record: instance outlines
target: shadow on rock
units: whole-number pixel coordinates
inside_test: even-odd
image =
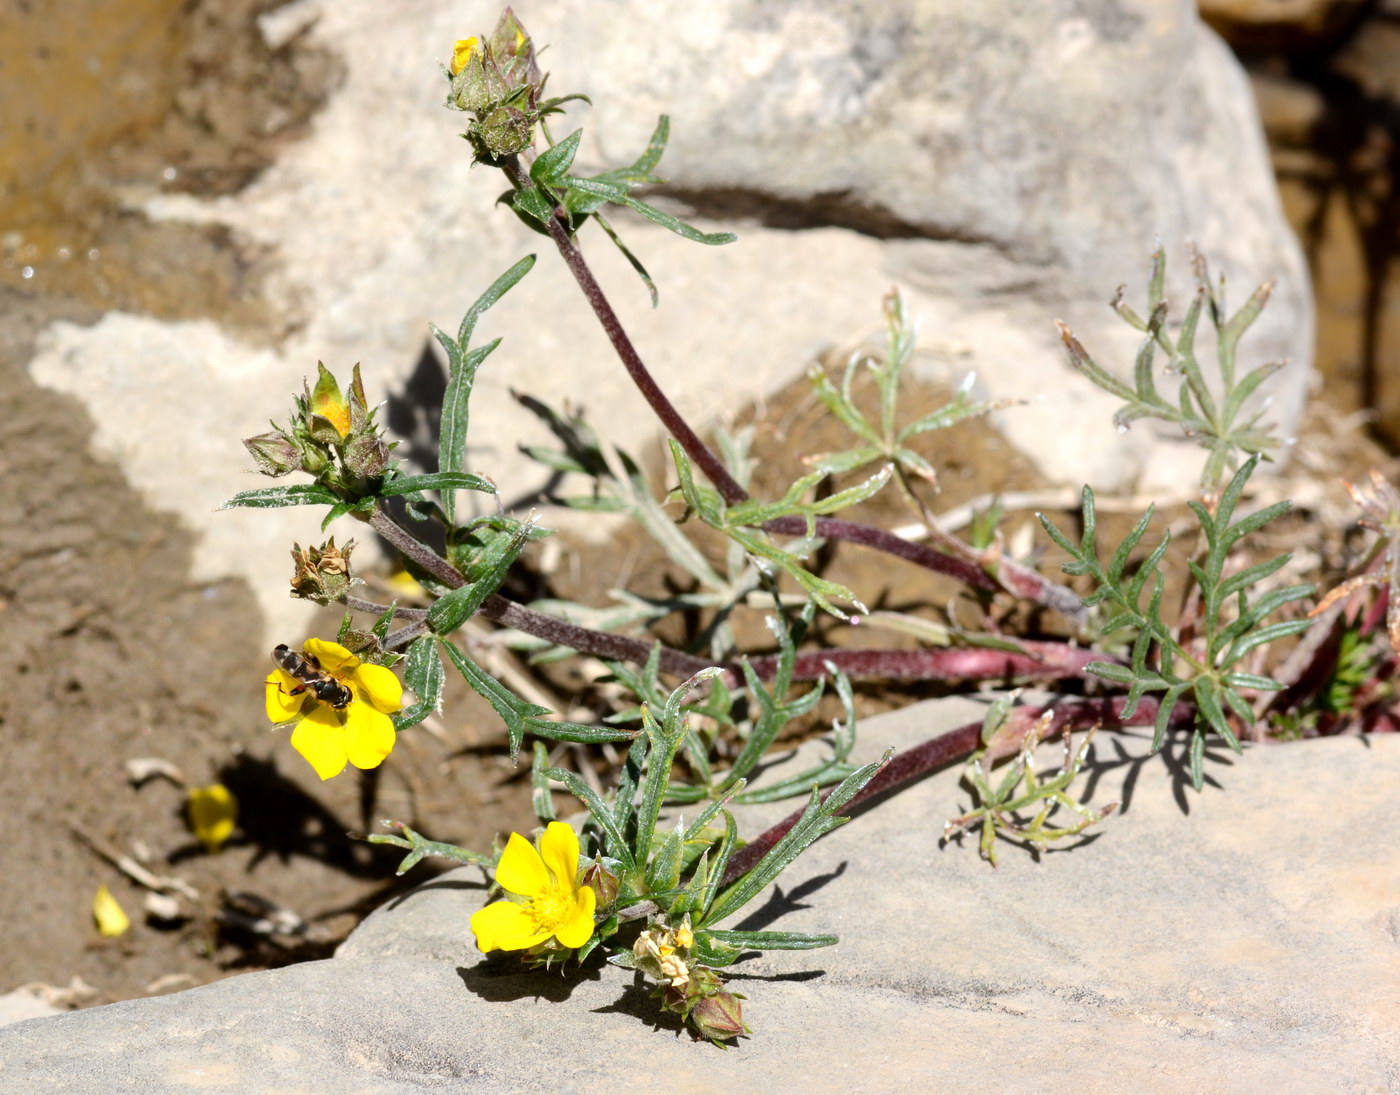
[[[632,983],[626,987],[618,1000],[612,1004],[593,1009],[595,1014],[616,1013],[634,1018],[647,1025],[654,1031],[669,1030],[679,1035],[685,1031],[685,1026],[679,1016],[663,1010],[657,1000],[652,997],[650,986],[641,974],[637,972]]]
[[[564,978],[558,971],[524,968],[516,955],[497,952],[471,967],[457,967],[456,971],[467,990],[489,1002],[502,1002],[526,999],[544,999],[556,1003],[567,1001],[579,983],[599,980],[599,970],[595,964]]]
[[[764,905],[751,911],[744,919],[734,926],[734,930],[745,931],[763,931],[786,914],[810,907],[802,900],[816,893],[846,872],[847,864],[843,861],[837,868],[823,875],[818,875],[785,892],[775,883]]]

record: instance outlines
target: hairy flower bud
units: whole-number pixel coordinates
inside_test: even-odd
[[[253,457],[261,473],[273,477],[283,476],[300,467],[303,461],[297,447],[283,431],[275,428],[273,430],[241,441]]]
[[[533,144],[534,126],[541,112],[536,109],[544,82],[537,63],[533,43],[510,8],[506,8],[489,38],[484,43],[473,37],[456,42],[451,63],[447,70],[452,82],[446,105],[475,116],[464,134],[482,159],[498,159],[521,152]]]
[[[616,900],[620,886],[620,879],[597,862],[593,862],[583,872],[581,883],[594,889],[597,899],[597,909],[604,910],[610,908]]]
[[[318,379],[309,396],[310,415],[308,421],[309,431],[316,440],[331,443],[345,437],[350,431],[350,408],[335,378],[322,362],[318,362]]]
[[[744,998],[738,994],[721,991],[699,1001],[690,1012],[689,1019],[700,1034],[714,1042],[718,1042],[752,1033],[750,1029],[743,1021],[740,1000]]]
[[[373,480],[383,475],[389,464],[391,447],[372,431],[366,434],[351,438],[344,447],[344,464],[351,475],[362,481]]]

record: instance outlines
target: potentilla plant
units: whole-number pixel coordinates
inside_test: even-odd
[[[1094,361],[1065,329],[1070,358],[1092,381],[1125,398],[1122,423],[1150,414],[1176,422],[1209,451],[1197,516],[1202,539],[1185,563],[1196,589],[1173,621],[1163,609],[1166,540],[1139,558],[1150,512],[1104,563],[1096,543],[1094,494],[1086,486],[1077,541],[1043,517],[1048,535],[1072,557],[1065,569],[1095,582],[1086,600],[1004,551],[990,515],[969,543],[934,527],[935,469],[917,450],[920,436],[1007,405],[972,402],[965,385],[943,409],[910,418],[898,406],[917,331],[899,294],[886,296],[887,353],[854,355],[838,380],[813,371],[815,395],[853,435],[849,447],[808,457],[810,470],[770,500],[751,495],[746,436],[721,430],[716,452],[675,409],[640,357],[584,258],[579,234],[594,223],[625,255],[655,302],[658,287],[603,213],[619,206],[691,241],[717,247],[734,236],[700,231],[637,197],[638,188],[655,188],[670,128],[664,116],[633,163],[586,177],[572,173],[582,130],[554,139],[547,122],[579,94],[548,98],[534,43],[509,8],[490,35],[458,41],[444,70],[448,107],[466,115],[464,138],[476,164],[502,172],[509,188],[502,202],[557,249],[669,439],[676,486],[667,493],[579,416],[523,396],[560,443],[529,454],[586,490],[551,500],[574,510],[622,513],[651,535],[693,583],[688,591],[594,607],[548,598],[527,606],[501,593],[507,575],[533,543],[550,534],[536,514],[505,513],[495,483],[466,469],[475,377],[502,342],[473,343],[478,319],[532,270],[533,254],[505,270],[471,305],[454,331],[430,327],[448,362],[434,472],[408,471],[379,427],[357,364],[346,388],[321,364],[282,425],[244,441],[261,472],[274,479],[300,473],[310,480],[240,492],[229,507],[320,506],[323,529],[340,516],[364,522],[397,551],[432,603],[421,608],[360,597],[350,541],[293,548],[292,596],[348,609],[336,636],[276,647],[265,687],[267,714],[322,779],[391,762],[397,737],[439,709],[448,672],[458,673],[500,716],[511,760],[529,743],[537,829],[484,853],[436,841],[400,821],[367,839],[405,849],[401,873],[430,855],[476,865],[491,876],[493,896],[469,921],[478,948],[571,973],[600,956],[653,982],[657,1004],[718,1045],[748,1032],[739,996],[725,988],[723,970],[748,950],[828,947],[835,936],[725,927],[818,837],[844,823],[859,803],[948,763],[967,759],[976,802],[947,832],[977,827],[988,859],[1000,835],[1032,844],[1071,838],[1112,811],[1083,804],[1071,790],[1094,730],[1154,724],[1158,737],[1189,730],[1193,781],[1200,788],[1208,733],[1237,747],[1242,727],[1277,715],[1260,696],[1287,694],[1262,657],[1271,643],[1303,631],[1305,619],[1265,620],[1308,594],[1304,585],[1268,585],[1288,559],[1239,565],[1240,546],[1286,506],[1244,514],[1247,481],[1274,440],[1244,406],[1272,369],[1235,376],[1236,346],[1268,296],[1263,289],[1233,318],[1206,278],[1178,333],[1169,334],[1160,255],[1153,266],[1146,321],[1116,301],[1121,315],[1147,336],[1130,387]],[[918,649],[831,648],[814,644],[818,616],[876,622],[855,591],[822,576],[816,548],[839,541],[961,580],[989,621],[998,602],[1056,613],[1077,641],[917,622],[886,613],[877,621],[925,640]],[[1005,700],[985,719],[873,764],[855,765],[854,678],[1049,684],[1085,694],[1045,708]],[[542,662],[581,652],[603,660],[625,702],[596,724],[573,721],[521,697],[472,658],[460,630],[473,617],[493,621]],[[829,756],[785,780],[749,787],[772,743],[833,692],[841,705]],[[930,526],[926,543],[843,515],[892,482]],[[623,746],[620,763],[602,786],[550,761],[547,741]],[[807,798],[783,823],[743,840],[734,806],[791,795]],[[1216,327],[1223,393],[1208,384],[1192,342],[1203,315]],[[741,649],[734,617],[764,611],[774,643],[765,651]],[[684,646],[659,643],[649,629],[681,612],[702,621]],[[1160,395],[1152,368],[1158,351],[1184,380],[1175,403]],[[1033,750],[1059,733],[1066,736],[1060,772],[1040,774]],[[874,379],[879,407],[867,415],[853,392],[860,371]],[[686,534],[699,524],[725,545],[721,563]],[[556,817],[554,796],[562,789],[582,804],[576,820]],[[860,478],[828,490],[831,475]],[[992,767],[1015,757],[999,779]]]

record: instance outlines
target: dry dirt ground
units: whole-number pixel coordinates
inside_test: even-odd
[[[0,993],[28,982],[56,986],[61,1000],[78,1006],[188,987],[238,970],[326,955],[363,914],[393,892],[396,856],[348,837],[390,815],[441,838],[485,848],[497,828],[530,825],[528,787],[502,756],[497,720],[472,695],[449,695],[451,718],[405,735],[385,769],[321,783],[261,716],[261,679],[271,667],[250,592],[238,582],[196,583],[189,578],[190,537],[173,518],[153,511],[88,446],[91,424],[75,401],[35,387],[25,372],[37,332],[58,318],[87,323],[114,306],[166,317],[215,316],[255,341],[280,335],[260,302],[261,256],[203,228],[147,224],[108,197],[114,182],[174,167],[171,184],[209,193],[236,190],[295,135],[338,78],[334,61],[294,43],[274,54],[263,48],[251,21],[274,0],[85,2],[54,8],[12,0],[0,5],[0,101],[24,105],[22,123],[0,132],[0,165],[21,183],[0,194],[8,224],[22,225],[23,248],[10,247],[0,268],[0,389],[0,661],[7,673],[0,695],[0,797],[7,821],[0,892]],[[996,431],[974,421],[938,436],[925,451],[944,476],[940,511],[996,491],[1041,491],[1044,485]],[[1300,520],[1340,527],[1349,520],[1336,480],[1384,457],[1353,428],[1338,428],[1338,416],[1315,412],[1298,448],[1296,489],[1308,504]],[[840,447],[805,386],[799,383],[761,408],[755,443],[760,493],[800,474],[792,455]],[[919,609],[955,599],[956,588],[867,554],[841,548],[828,559],[831,575],[859,590],[873,607]],[[233,840],[217,855],[205,854],[184,822],[184,789],[164,777],[134,785],[125,764],[159,757],[193,785],[221,781],[239,796],[242,816]],[[588,578],[560,591],[596,604],[627,575],[660,593],[668,580],[644,542],[622,538],[602,550],[578,547],[572,571]],[[157,927],[140,915],[144,894],[103,853],[141,857],[156,874],[180,876],[195,892],[176,923]],[[241,892],[294,911],[309,925],[302,935],[267,936],[227,922],[228,895]],[[94,892],[105,883],[133,917],[132,930],[111,941],[98,937],[90,911]],[[122,56],[127,77],[117,89],[94,85],[74,56],[97,49]],[[27,255],[52,255],[69,252],[38,296],[22,276]],[[891,498],[868,506],[867,518],[901,523],[910,519]],[[581,693],[579,679],[557,675],[543,684],[568,701]],[[923,389],[909,393],[912,414],[947,394]],[[869,707],[901,701],[920,690],[898,689],[870,699]],[[173,250],[183,257],[178,284],[170,267],[149,258]],[[1015,545],[1032,518],[1023,509],[1006,526]],[[849,643],[850,633],[834,627],[828,639]],[[249,120],[281,119],[274,132]]]
[[[528,792],[494,747],[491,717],[468,696],[454,707],[461,721],[405,738],[393,773],[320,782],[259,714],[260,681],[271,665],[251,595],[239,582],[194,583],[189,576],[190,537],[172,517],[149,510],[112,465],[91,456],[87,415],[73,400],[37,388],[24,372],[37,332],[56,319],[90,323],[110,307],[170,318],[214,315],[255,342],[279,337],[260,289],[263,259],[216,230],[153,224],[119,205],[123,181],[167,178],[169,186],[211,195],[242,187],[300,129],[339,77],[333,59],[294,42],[274,53],[264,46],[253,20],[275,0],[191,3],[180,0],[84,0],[60,7],[10,0],[0,3],[0,97],[10,112],[0,137],[0,259],[0,392],[0,660],[8,671],[0,697],[0,797],[7,821],[0,892],[0,993],[29,982],[57,986],[61,1003],[91,1004],[202,983],[236,969],[322,955],[394,886],[394,857],[345,835],[389,816],[417,822],[441,838],[488,847],[494,827],[529,823]],[[238,833],[219,855],[207,856],[184,823],[184,788],[164,778],[133,786],[124,763],[141,757],[168,761],[189,784],[226,783],[242,802]],[[155,928],[140,914],[145,893],[103,858],[104,853],[143,857],[158,874],[179,876],[193,888],[177,923]],[[220,921],[229,892],[253,894],[304,917],[306,933],[273,939]],[[94,930],[90,902],[105,883],[136,922],[126,935],[103,941]],[[24,274],[30,262],[44,263],[42,292]]]

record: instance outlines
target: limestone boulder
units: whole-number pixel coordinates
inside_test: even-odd
[[[1275,300],[1246,346],[1247,363],[1289,358],[1272,391],[1282,434],[1296,423],[1311,365],[1312,314],[1306,270],[1280,211],[1249,89],[1237,64],[1186,0],[1097,0],[1072,7],[931,0],[824,4],[665,0],[632,7],[523,0],[516,11],[547,51],[553,89],[593,95],[555,129],[585,128],[580,171],[632,160],[662,112],[672,116],[672,141],[662,168],[674,187],[671,206],[706,229],[735,229],[739,242],[709,250],[619,214],[615,222],[662,287],[656,310],[628,266],[601,236],[586,241],[600,277],[662,386],[697,424],[713,420],[792,379],[823,349],[860,342],[880,329],[880,295],[899,284],[924,322],[921,368],[954,382],[975,369],[982,393],[1033,401],[1002,415],[1001,428],[1055,480],[1119,488],[1151,469],[1156,480],[1190,481],[1200,468],[1196,449],[1161,443],[1145,425],[1120,438],[1108,422],[1114,404],[1069,369],[1052,322],[1064,318],[1106,366],[1127,372],[1137,339],[1105,306],[1119,283],[1141,289],[1156,241],[1166,245],[1178,316],[1190,291],[1185,243],[1192,239],[1228,278],[1237,304],[1258,281],[1278,278]],[[507,338],[479,379],[471,466],[520,498],[544,478],[516,448],[543,435],[509,391],[580,405],[617,442],[636,450],[655,443],[656,425],[616,363],[601,330],[548,245],[493,204],[503,185],[484,170],[471,171],[437,68],[456,38],[491,27],[497,9],[478,0],[387,6],[366,0],[297,0],[262,17],[261,32],[279,50],[305,43],[334,53],[345,77],[301,138],[244,190],[211,198],[125,190],[128,207],[155,222],[213,224],[270,271],[257,285],[272,319],[258,335],[211,318],[173,321],[123,311],[50,326],[29,369],[39,383],[74,394],[93,412],[97,443],[156,504],[177,510],[201,534],[197,573],[248,577],[280,642],[304,617],[284,596],[287,542],[317,534],[308,513],[212,513],[233,491],[259,483],[236,439],[264,430],[320,359],[343,375],[360,360],[372,398],[395,397],[405,429],[425,428],[413,400],[441,374],[426,323],[452,327],[475,295],[525,252],[540,252],[539,266],[482,324],[479,336]],[[179,270],[179,253],[145,257]]]

